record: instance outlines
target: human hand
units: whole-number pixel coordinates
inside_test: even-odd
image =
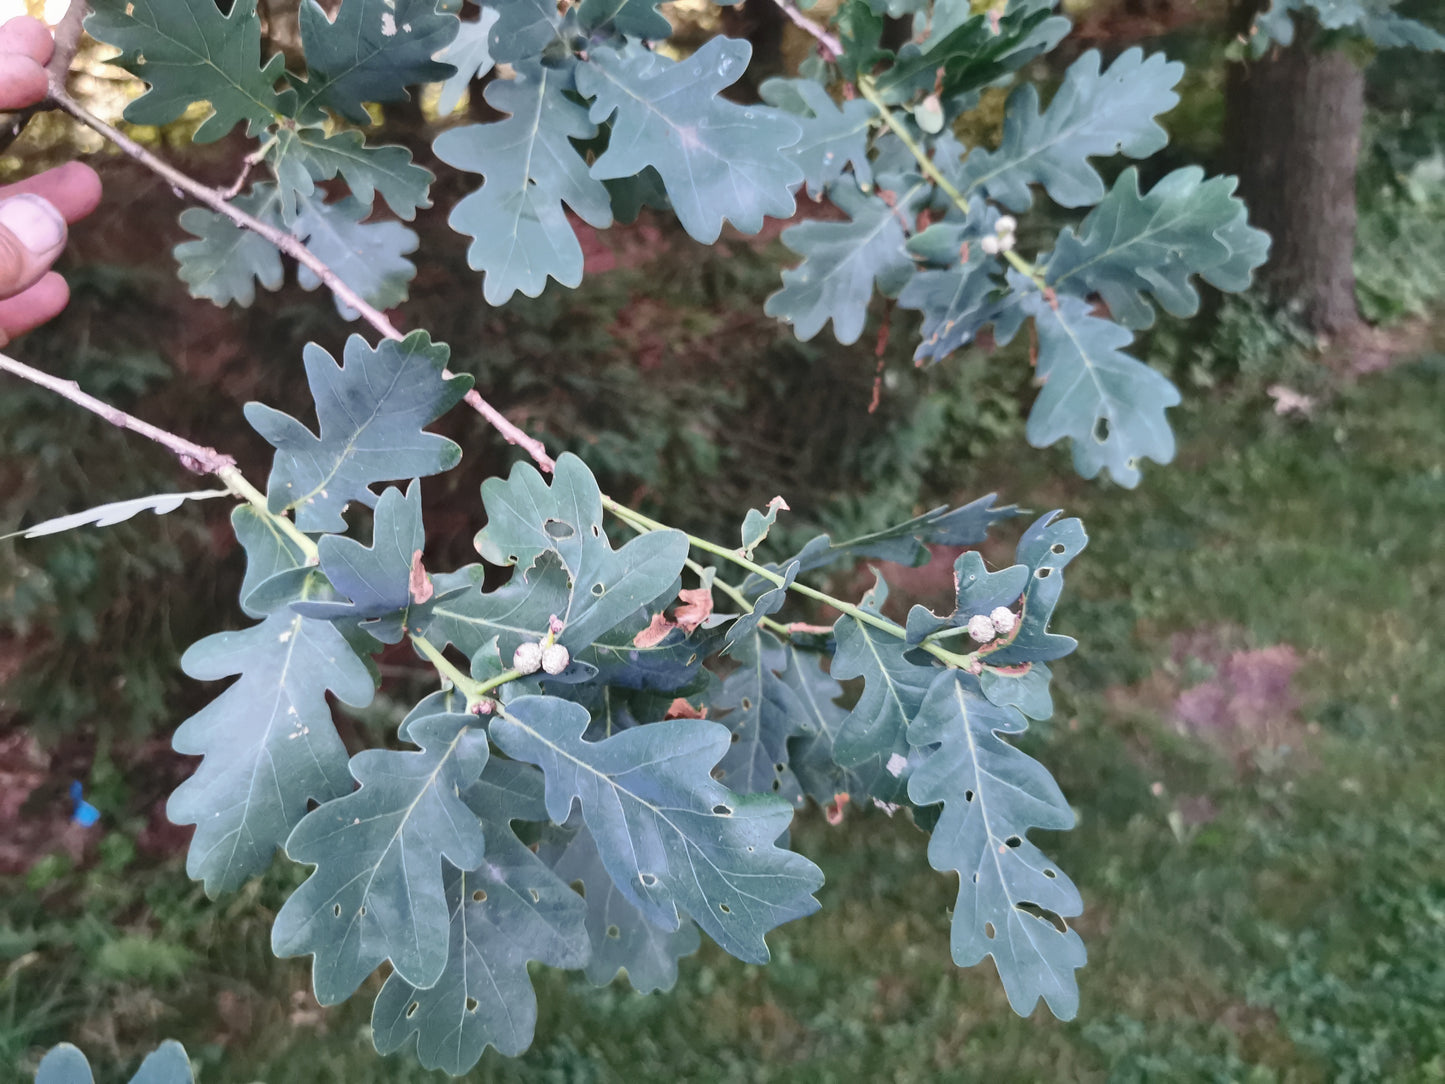
[[[58,315],[70,297],[64,277],[48,269],[66,245],[67,226],[89,214],[99,202],[102,187],[95,171],[83,163],[72,162],[14,184],[0,187],[0,345]],[[0,110],[18,110],[41,102],[48,95],[47,65],[55,48],[53,38],[43,23],[31,17],[17,17],[0,26]]]

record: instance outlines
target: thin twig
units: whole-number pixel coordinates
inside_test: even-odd
[[[262,221],[229,203],[220,192],[193,179],[156,156],[118,129],[96,116],[70,96],[63,87],[52,82],[51,96],[56,106],[104,136],[129,156],[159,175],[178,189],[245,229],[251,230],[313,272],[340,301],[357,312],[383,337],[399,341],[404,336],[381,311],[369,304],[340,278],[336,272],[290,233]],[[472,388],[463,400],[491,424],[508,442],[525,450],[541,469],[550,473],[555,465],[541,440],[527,435]],[[445,377],[456,375],[444,370]]]
[[[70,67],[78,50],[83,34],[83,23],[90,10],[86,0],[72,0],[54,31],[53,36],[55,45],[51,60],[47,65],[47,72],[52,90],[58,84],[63,91]]]
[[[827,60],[835,60],[842,56],[844,51],[840,39],[828,32],[806,16],[789,0],[774,0],[774,2],[794,24],[816,39]]]
[[[0,353],[0,368],[57,394],[80,406],[116,426],[139,434],[165,447],[179,458],[185,467],[195,473],[219,474],[222,469],[235,466],[235,460],[208,447],[201,446],[137,418],[82,391],[76,382],[58,378]]]

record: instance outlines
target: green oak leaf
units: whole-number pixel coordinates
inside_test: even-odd
[[[257,282],[266,290],[277,290],[284,282],[284,270],[279,251],[272,243],[253,231],[240,227],[227,217],[204,208],[192,207],[180,212],[180,226],[198,239],[179,243],[172,252],[179,265],[179,275],[194,297],[208,299],[221,308],[233,302],[245,307],[254,301]],[[256,184],[251,190],[232,201],[237,208],[277,228],[284,229],[279,192],[274,184]]]
[[[1026,427],[1027,440],[1035,447],[1046,447],[1064,438],[1071,439],[1074,465],[1079,474],[1090,479],[1106,468],[1117,483],[1131,489],[1141,478],[1137,461],[1147,457],[1164,464],[1172,460],[1176,444],[1164,411],[1181,401],[1176,387],[1161,374],[1121,351],[1133,336],[1118,324],[1092,315],[1088,303],[1071,295],[1058,295],[1052,302],[1035,291],[1022,296],[1021,307],[1034,318],[1038,341],[1036,376],[1043,386],[1031,410]]]
[[[246,567],[239,595],[241,607],[248,617],[261,619],[273,610],[269,605],[258,606],[251,601],[259,587],[276,576],[301,568],[307,564],[307,558],[295,541],[277,527],[274,520],[247,503],[234,508],[230,517],[234,532],[246,555]],[[276,608],[291,604],[288,598],[277,602]]]
[[[742,640],[753,634],[760,626],[764,618],[778,612],[786,602],[788,594],[801,569],[801,562],[793,560],[782,571],[782,584],[773,584],[769,581],[758,581],[767,583],[767,588],[752,601],[751,609],[734,619],[727,629],[724,642],[724,651],[730,652]]]
[[[905,796],[910,755],[909,727],[937,673],[937,666],[916,664],[906,657],[909,647],[903,640],[846,615],[835,624],[836,651],[830,674],[836,679],[864,678],[863,690],[851,712],[838,724],[832,743],[832,755],[839,766],[850,770],[868,785],[870,795],[884,802],[898,802]],[[866,598],[861,607],[874,613],[881,605],[887,589],[881,583]]]
[[[298,823],[285,844],[289,858],[316,868],[283,905],[272,927],[272,949],[278,957],[313,955],[313,985],[320,1004],[334,1004],[350,996],[373,970],[387,959],[402,980],[423,988],[435,985],[448,964],[449,909],[443,883],[443,858],[457,868],[470,869],[482,863],[485,846],[482,827],[458,795],[480,776],[489,748],[476,716],[464,713],[409,720],[407,738],[420,747],[416,752],[368,748],[351,759],[350,769],[360,788],[319,806]]]
[[[633,38],[649,40],[667,39],[672,33],[671,23],[657,9],[658,0],[582,0],[578,8],[579,28],[588,35],[607,27]]]
[[[741,550],[744,557],[750,560],[755,550],[766,538],[776,521],[779,511],[789,509],[782,496],[772,498],[765,510],[751,509],[747,512],[741,530]]]
[[[461,794],[487,838],[487,855],[476,869],[448,869],[444,879],[445,902],[449,916],[447,962],[437,981],[423,988],[408,982],[398,971],[389,976],[376,1000],[371,1020],[376,1049],[384,1055],[401,1049],[415,1033],[418,1058],[426,1069],[441,1069],[458,1076],[468,1073],[490,1044],[505,1056],[518,1056],[531,1044],[538,1009],[528,971],[529,959],[564,968],[579,968],[587,962],[589,945],[582,921],[586,906],[563,879],[516,837],[509,823],[512,819],[543,820],[540,777],[532,767],[490,760],[480,780]],[[518,775],[515,769],[525,769],[534,778]]]
[[[368,547],[346,536],[327,534],[318,543],[320,567],[338,596],[334,599],[293,603],[292,609],[305,616],[334,621],[361,621],[361,629],[383,644],[397,643],[410,631],[420,631],[429,622],[431,609],[449,593],[435,590],[423,603],[413,597],[411,580],[415,561],[425,546],[419,483],[413,482],[404,496],[395,488],[386,489],[378,502],[374,518],[372,546]],[[465,588],[452,588],[457,595]]]
[[[987,616],[995,609],[1001,607],[1010,608],[1019,603],[1033,570],[1020,563],[995,572],[989,572],[980,553],[973,549],[959,555],[954,564],[954,579],[956,592],[955,611],[946,617],[939,617],[920,604],[911,608],[907,620],[907,639],[910,644],[917,644],[946,630],[963,630],[973,616]]]
[[[1381,48],[1412,48],[1428,51],[1445,51],[1445,36],[1424,23],[1392,12],[1395,0],[1274,0],[1273,4],[1256,18],[1251,46],[1255,56],[1263,55],[1272,41],[1288,47],[1295,39],[1295,25],[1290,13],[1308,11],[1325,30],[1354,30]]]
[[[826,188],[839,180],[850,165],[858,185],[866,190],[871,188],[873,178],[868,153],[868,140],[872,126],[878,118],[877,108],[862,98],[836,104],[823,85],[811,79],[770,78],[758,89],[765,102],[792,115],[802,129],[802,138],[785,152],[802,168],[810,197],[819,199]]]
[[[843,767],[836,762],[835,749],[838,733],[850,712],[838,703],[844,692],[842,685],[823,668],[823,655],[784,646],[784,666],[777,676],[792,692],[801,712],[798,733],[790,739],[788,765],[805,794],[821,805],[829,804],[840,794],[863,796],[872,793],[877,780],[866,780],[854,770]]]
[[[129,1084],[193,1084],[194,1079],[189,1058],[181,1044],[173,1040],[168,1040],[145,1057]],[[62,1043],[50,1049],[42,1059],[35,1077],[35,1084],[93,1084],[94,1079],[87,1058],[78,1048],[68,1043]]]
[[[770,632],[755,630],[732,644],[731,656],[738,664],[710,700],[710,716],[732,733],[731,743],[715,771],[715,778],[741,794],[775,794],[796,804],[802,801],[802,790],[788,764],[788,741],[801,733],[806,724],[805,712],[791,688],[778,677],[787,664],[782,645]]]
[[[380,481],[428,476],[451,468],[460,460],[460,448],[450,440],[424,432],[425,427],[460,401],[472,384],[469,376],[442,377],[450,352],[444,344],[433,344],[427,333],[418,330],[399,342],[385,340],[373,349],[359,336],[352,335],[345,345],[343,365],[338,366],[330,354],[315,343],[307,344],[303,356],[322,434],[318,438],[296,419],[255,402],[245,406],[246,420],[278,450],[268,483],[270,511],[295,510],[297,526],[308,532],[344,532],[342,509],[354,499],[374,508],[378,497],[370,487]]]
[[[577,801],[615,887],[654,924],[669,931],[679,928],[684,910],[728,952],[747,962],[764,963],[770,956],[763,936],[781,923],[812,913],[819,906],[811,894],[822,884],[822,872],[804,857],[774,845],[793,815],[788,803],[771,795],[737,795],[709,775],[730,746],[727,729],[701,720],[668,720],[628,729],[595,743],[582,740],[590,718],[581,706],[552,697],[524,696],[513,701],[491,721],[491,737],[506,755],[543,768],[549,818],[563,824]]]
[[[585,891],[586,930],[591,950],[584,972],[589,981],[598,986],[608,985],[624,970],[633,989],[641,994],[671,989],[677,981],[679,959],[694,954],[701,944],[697,924],[685,918],[674,931],[656,926],[616,888],[604,864],[596,842],[579,815],[574,815],[563,828],[544,832],[537,857],[552,867],[554,874],[568,884],[582,883]]]
[[[992,955],[1012,1008],[1021,1015],[1029,1015],[1041,996],[1059,1019],[1073,1019],[1079,1005],[1075,971],[1085,963],[1085,949],[1076,931],[1059,931],[1050,915],[1062,921],[1082,913],[1082,901],[1073,883],[1026,838],[1030,828],[1061,829],[1072,827],[1075,818],[1056,783],[1043,766],[1004,741],[1000,735],[1022,733],[1027,723],[1017,711],[988,702],[974,678],[958,670],[939,672],[910,729],[909,738],[926,757],[909,778],[908,795],[919,806],[943,805],[927,853],[933,869],[959,874],[959,896],[952,915],[951,955],[958,966],[971,966]]]
[[[587,164],[570,140],[591,138],[597,131],[584,108],[567,95],[572,89],[570,69],[556,69],[533,62],[518,65],[514,79],[491,81],[483,94],[487,103],[510,117],[498,122],[449,129],[436,139],[433,149],[440,159],[457,168],[485,175],[483,187],[458,201],[449,218],[451,229],[474,238],[468,250],[468,265],[483,273],[483,291],[488,304],[502,305],[517,291],[536,298],[550,277],[571,288],[581,284],[584,253],[564,209],[564,204],[589,224],[600,229],[612,224],[611,199],[605,187],[589,173]]]
[[[602,497],[594,476],[581,459],[566,452],[557,461],[550,486],[531,464],[516,463],[507,479],[489,478],[481,489],[488,524],[475,537],[475,546],[484,559],[499,566],[516,565],[526,573],[544,553],[553,553],[575,584],[578,596],[585,592],[594,600],[591,620],[584,609],[574,619],[557,613],[570,626],[559,638],[569,648],[580,649],[590,642],[582,633],[600,634],[639,607],[667,593],[683,568],[688,548],[686,535],[676,530],[654,531],[629,541],[621,550],[613,551],[602,528]]]
[[[1040,183],[1056,203],[1069,208],[1097,203],[1105,194],[1104,184],[1088,159],[1121,154],[1145,159],[1165,146],[1169,136],[1153,117],[1174,107],[1179,97],[1172,89],[1182,76],[1184,67],[1159,55],[1145,58],[1140,48],[1126,49],[1102,74],[1099,52],[1090,49],[1071,65],[1047,109],[1040,111],[1037,90],[1030,84],[1022,84],[1007,101],[1002,142],[995,152],[976,147],[963,162],[957,176],[965,196],[976,189],[1017,212],[1027,209],[1032,201],[1029,185]]]
[[[162,126],[179,118],[194,102],[207,102],[213,110],[192,138],[201,143],[223,138],[239,123],[246,122],[253,133],[276,120],[283,107],[275,88],[284,73],[284,58],[278,53],[261,64],[261,28],[255,0],[235,0],[227,15],[215,4],[198,4],[185,0],[96,0],[84,28],[94,39],[119,48],[122,54],[114,61],[149,84],[150,89],[126,106],[124,116],[130,123]]]
[[[716,242],[725,219],[745,234],[761,230],[765,216],[788,218],[796,211],[793,191],[803,179],[801,170],[785,150],[800,140],[801,128],[783,113],[766,106],[742,106],[718,97],[718,92],[743,76],[751,51],[749,43],[715,36],[685,61],[674,61],[645,50],[594,49],[577,71],[577,90],[592,100],[590,118],[598,124],[615,116],[607,150],[592,164],[591,174],[599,180],[632,177],[651,165],[660,174],[679,222],[693,238],[708,244]]]
[[[298,196],[298,212],[290,230],[366,302],[379,310],[394,307],[407,300],[409,283],[416,273],[415,265],[403,257],[417,248],[418,238],[412,230],[392,221],[364,222],[371,208],[351,196],[330,204]],[[323,285],[321,279],[305,265],[298,267],[298,283],[308,291]],[[359,314],[338,297],[334,299],[338,311],[345,319],[355,319]]]
[[[368,146],[360,132],[344,131],[328,134],[319,127],[282,128],[278,132],[265,157],[277,177],[285,222],[294,222],[298,214],[297,198],[314,202],[315,182],[331,180],[340,174],[358,203],[369,208],[378,191],[398,217],[411,221],[417,209],[431,207],[428,191],[434,176],[413,162],[409,149],[394,145]]]
[[[551,44],[558,40],[562,20],[556,4],[545,0],[491,0],[483,7],[497,12],[498,18],[491,30],[489,38],[489,49],[494,62],[517,64],[540,58]]]
[[[1159,181],[1146,196],[1139,192],[1137,168],[1131,167],[1120,176],[1108,194],[1084,220],[1077,235],[1065,228],[1052,255],[1040,263],[1049,286],[1080,294],[1097,293],[1109,307],[1111,315],[1127,327],[1139,329],[1153,325],[1155,310],[1144,295],[1149,291],[1172,315],[1186,317],[1197,313],[1200,301],[1189,279],[1230,263],[1240,256],[1249,261],[1246,276],[1263,261],[1268,249],[1268,236],[1247,226],[1237,229],[1248,218],[1245,206],[1233,194],[1237,181],[1224,176],[1205,181],[1202,168],[1190,167],[1174,171]],[[1244,243],[1238,251],[1230,244],[1238,235]]]
[[[370,702],[374,689],[370,674],[333,625],[279,609],[257,626],[208,636],[188,649],[180,661],[183,671],[201,681],[240,675],[239,680],[178,728],[172,742],[177,752],[204,757],[194,773],[171,795],[167,811],[172,823],[197,825],[186,860],[189,875],[204,882],[209,895],[231,890],[270,865],[275,851],[306,813],[308,800],[326,802],[350,791],[346,751],[334,727],[325,694],[329,689],[348,704],[360,707]]]
[[[1011,310],[1017,311],[1018,301],[1013,294],[1004,292],[994,275],[999,269],[999,261],[975,246],[971,246],[968,260],[950,268],[922,270],[913,275],[897,298],[900,307],[920,311],[923,316],[921,340],[914,353],[915,361],[938,361],[967,345],[987,326],[1004,320]]]
[[[302,116],[316,116],[318,106],[331,109],[356,124],[370,124],[366,102],[396,102],[408,100],[407,86],[445,80],[455,69],[432,58],[450,44],[457,32],[460,20],[438,10],[436,0],[344,0],[332,19],[316,0],[301,0],[299,23],[308,69],[307,81],[300,87]]]
[[[481,8],[478,20],[461,22],[457,35],[449,46],[437,54],[437,59],[455,67],[456,72],[443,83],[436,108],[441,116],[447,116],[455,110],[464,93],[468,93],[472,81],[486,75],[495,64],[490,47],[490,33],[500,16],[496,9],[489,6]]]
[[[807,342],[831,319],[836,339],[843,344],[855,343],[861,335],[875,287],[886,296],[895,298],[914,273],[914,264],[904,247],[915,214],[931,190],[931,185],[916,175],[880,177],[879,187],[893,192],[892,202],[875,193],[866,195],[855,185],[837,183],[830,191],[830,199],[849,216],[849,222],[810,220],[783,231],[782,242],[805,259],[801,266],[782,272],[783,289],[766,300],[764,312],[791,324],[798,338]]]
[[[1086,547],[1087,538],[1081,521],[1075,518],[1059,520],[1057,511],[1040,517],[1032,524],[1019,542],[1017,555],[1020,565],[1030,571],[1023,597],[1023,609],[1018,627],[1008,640],[986,651],[985,661],[992,666],[1013,666],[1057,659],[1071,653],[1077,645],[1073,638],[1047,632],[1047,626],[1064,585],[1063,568]]]

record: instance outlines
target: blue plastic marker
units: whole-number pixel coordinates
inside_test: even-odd
[[[93,805],[83,799],[83,784],[78,781],[73,781],[70,786],[69,794],[76,806],[72,818],[73,822],[87,828],[96,824],[100,815],[99,810]]]

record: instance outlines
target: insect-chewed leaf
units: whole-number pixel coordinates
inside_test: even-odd
[[[785,151],[802,169],[809,193],[814,199],[819,198],[827,187],[840,179],[850,164],[859,186],[872,186],[872,171],[868,156],[868,136],[878,114],[876,106],[861,98],[836,104],[823,85],[811,79],[770,78],[758,88],[765,103],[790,113],[802,129],[802,138]]]
[[[576,800],[616,888],[651,922],[668,931],[678,929],[683,909],[728,952],[748,962],[764,963],[769,957],[764,935],[779,924],[812,913],[819,906],[811,894],[822,884],[822,872],[805,857],[775,846],[793,815],[788,803],[771,795],[737,795],[709,775],[729,747],[729,731],[713,723],[697,720],[669,720],[625,730],[597,743],[582,740],[590,715],[579,705],[552,697],[523,696],[513,701],[491,722],[491,737],[508,756],[541,766],[545,774],[548,815],[563,824]]]
[[[1031,204],[1030,184],[1040,183],[1056,203],[1069,208],[1097,203],[1105,194],[1104,184],[1089,161],[1091,157],[1122,153],[1135,158],[1146,158],[1167,144],[1167,134],[1153,117],[1172,108],[1179,99],[1172,89],[1182,76],[1183,66],[1158,55],[1146,58],[1139,48],[1131,48],[1119,56],[1106,72],[1101,73],[1099,52],[1090,50],[1073,63],[1046,110],[1040,111],[1037,90],[1026,82],[1007,101],[1002,143],[995,152],[976,147],[963,163],[959,176],[964,193],[981,188],[989,197],[1019,212]]]
[[[194,1079],[189,1058],[181,1044],[173,1040],[167,1040],[154,1051],[147,1055],[131,1079],[130,1084],[193,1084]],[[50,1049],[41,1061],[36,1074],[34,1084],[93,1084],[94,1079],[87,1058],[78,1048],[68,1043],[62,1043]]]
[[[266,157],[279,182],[283,217],[293,223],[298,213],[297,198],[313,202],[316,181],[330,180],[341,174],[359,205],[370,208],[378,191],[398,216],[411,221],[417,209],[431,207],[428,191],[433,175],[413,162],[409,149],[395,145],[367,146],[361,133],[347,130],[329,134],[317,127],[280,128]]]
[[[298,196],[298,213],[290,229],[320,259],[371,306],[381,309],[391,308],[407,300],[409,283],[416,273],[415,265],[403,257],[417,248],[417,234],[395,221],[364,222],[370,208],[351,196],[331,204]],[[298,267],[298,281],[305,290],[314,290],[323,282],[309,267]],[[360,315],[338,297],[333,298],[338,311],[348,321]]]
[[[190,207],[179,216],[180,226],[198,239],[179,243],[172,252],[179,264],[179,276],[187,285],[193,297],[208,299],[221,308],[233,302],[245,307],[254,301],[257,282],[268,291],[278,289],[284,281],[284,270],[278,249],[269,241],[252,231],[242,228],[224,216],[202,208]],[[233,201],[236,207],[269,224],[284,229],[277,186],[269,184],[259,184]]]
[[[493,60],[499,63],[516,64],[540,57],[548,45],[557,40],[562,20],[557,5],[546,0],[490,0],[485,7],[495,10],[499,17],[490,32],[489,47]]]
[[[1023,597],[1023,612],[1018,628],[1009,640],[987,654],[986,661],[992,666],[1012,666],[1041,661],[1051,661],[1071,653],[1078,644],[1070,637],[1049,633],[1047,626],[1064,585],[1063,568],[1085,548],[1087,538],[1081,521],[1075,518],[1057,520],[1059,512],[1052,512],[1038,518],[1025,533],[1018,546],[1017,554],[1020,564],[1030,571]]]
[[[1037,375],[1043,386],[1027,418],[1026,437],[1034,447],[1045,447],[1069,437],[1076,471],[1087,479],[1107,468],[1115,481],[1128,489],[1138,484],[1141,476],[1137,461],[1146,457],[1165,464],[1173,458],[1176,443],[1164,411],[1180,402],[1179,392],[1166,377],[1122,351],[1132,340],[1131,333],[1114,322],[1094,316],[1088,303],[1072,295],[1059,295],[1052,301],[1033,291],[1020,299],[1024,310],[1034,318],[1038,338]]]
[[[702,668],[703,659],[711,652],[715,637],[709,630],[695,630],[690,636],[677,627],[670,630],[660,639],[641,648],[635,641],[635,636],[649,626],[650,618],[645,610],[637,610],[633,616],[606,632],[593,638],[592,646],[575,656],[594,665],[599,671],[597,680],[605,685],[629,689],[675,693],[694,684]]]
[[[389,976],[375,1002],[372,1019],[374,1043],[383,1055],[401,1048],[414,1032],[421,1065],[462,1076],[473,1067],[489,1044],[508,1057],[521,1054],[532,1042],[537,1006],[527,967],[529,959],[564,968],[581,968],[588,960],[588,939],[582,923],[586,905],[551,868],[518,840],[508,822],[514,818],[542,818],[540,778],[536,780],[535,802],[513,769],[522,768],[536,776],[531,767],[490,760],[481,780],[461,795],[486,833],[487,854],[477,868],[465,871],[450,869],[445,876],[445,898],[450,917],[447,962],[437,981],[425,989],[408,983],[399,972]]]
[[[837,679],[864,678],[864,689],[852,711],[838,726],[831,746],[835,762],[851,771],[869,787],[868,794],[886,802],[899,802],[906,793],[907,778],[903,769],[910,756],[909,726],[937,672],[937,667],[910,662],[905,656],[908,648],[903,641],[845,615],[835,625],[837,649],[830,673]]]
[[[923,313],[921,341],[914,354],[916,361],[938,361],[968,344],[987,326],[1001,320],[1011,310],[1017,310],[1017,299],[1011,294],[1004,293],[994,275],[999,265],[996,259],[975,248],[967,261],[950,268],[922,270],[913,275],[899,295],[899,306]],[[1012,335],[1000,335],[1005,340]]]
[[[310,877],[287,899],[272,925],[272,949],[278,957],[313,954],[313,983],[319,1003],[334,1004],[350,996],[376,967],[387,959],[404,981],[423,988],[436,984],[447,964],[449,913],[443,885],[443,857],[457,868],[470,869],[483,862],[483,829],[458,794],[478,778],[487,759],[487,739],[474,716],[463,713],[408,720],[407,735],[420,751],[366,749],[351,759],[351,773],[361,785],[356,791],[319,806],[300,821],[285,844],[291,860],[316,866]]]
[[[269,505],[273,513],[295,508],[297,525],[305,532],[340,532],[346,528],[340,512],[353,499],[374,507],[378,497],[369,487],[382,481],[431,475],[451,468],[460,460],[460,448],[453,442],[422,430],[463,398],[472,383],[469,376],[441,377],[450,352],[419,330],[399,342],[386,340],[373,349],[359,335],[348,338],[341,366],[320,346],[308,343],[303,356],[321,430],[319,439],[293,417],[258,403],[245,405],[246,420],[278,450],[269,480]]]
[[[801,128],[784,114],[767,106],[741,106],[718,97],[718,92],[743,76],[751,51],[748,42],[716,37],[683,62],[636,48],[620,52],[598,47],[577,70],[578,92],[592,99],[591,120],[601,123],[616,114],[608,149],[592,164],[592,175],[600,180],[635,176],[651,165],[661,176],[679,221],[693,238],[710,244],[717,240],[725,219],[745,234],[759,232],[766,216],[789,218],[795,211],[793,191],[803,178],[802,171],[785,150],[800,140]]]
[[[796,804],[802,801],[802,789],[788,765],[788,740],[802,732],[806,724],[805,710],[790,687],[777,676],[789,663],[780,642],[768,632],[756,630],[734,643],[731,655],[739,666],[728,675],[710,703],[717,711],[716,720],[732,732],[731,744],[719,764],[715,776],[733,790],[743,794],[774,793]]]
[[[1041,996],[1059,1019],[1071,1019],[1079,1008],[1075,971],[1086,962],[1083,941],[1062,921],[1082,912],[1082,901],[1075,886],[1026,838],[1030,828],[1067,829],[1075,820],[1058,786],[1044,767],[999,737],[1021,732],[1027,723],[1015,710],[989,703],[971,676],[952,669],[938,674],[910,730],[910,739],[922,752],[937,744],[912,774],[907,792],[920,807],[942,803],[943,809],[928,846],[930,864],[939,871],[959,873],[959,897],[953,913],[951,943],[954,962],[969,967],[992,954],[1012,1008],[1027,1016]]]
[[[679,959],[694,954],[701,944],[697,925],[685,917],[675,930],[665,930],[653,924],[614,886],[591,833],[576,815],[563,828],[545,831],[538,855],[564,883],[583,885],[586,911],[586,930],[591,950],[584,974],[598,987],[609,984],[624,970],[632,986],[639,994],[670,989],[677,981]]]
[[[799,267],[782,272],[783,289],[767,298],[764,313],[789,322],[800,340],[811,340],[831,318],[836,339],[842,344],[854,343],[861,335],[875,287],[886,296],[896,296],[914,273],[914,265],[904,246],[915,213],[932,188],[918,175],[880,177],[879,187],[895,192],[892,204],[876,193],[866,195],[854,184],[836,184],[830,191],[831,200],[850,216],[850,221],[809,221],[786,229],[781,236],[785,245],[805,258]]]
[[[208,894],[231,890],[269,865],[275,852],[306,812],[308,800],[326,802],[350,790],[346,751],[335,729],[325,695],[328,689],[350,705],[365,706],[375,691],[370,674],[333,625],[279,609],[255,627],[211,635],[192,646],[181,659],[182,670],[194,678],[208,681],[240,674],[240,679],[177,729],[172,743],[179,753],[205,757],[196,770],[171,796],[167,812],[173,823],[197,825],[187,857],[188,874],[204,881]]]
[[[639,608],[669,592],[686,562],[687,537],[676,530],[655,531],[631,540],[614,552],[602,528],[602,499],[595,478],[582,460],[568,452],[558,459],[550,487],[537,470],[526,463],[515,464],[507,479],[491,478],[481,485],[488,524],[476,535],[475,546],[485,559],[497,565],[516,565],[526,574],[543,554],[553,553],[571,579],[569,611],[554,611],[566,626],[558,640],[571,650],[580,650]]]
[[[159,516],[173,512],[188,500],[196,501],[231,496],[229,490],[208,490],[153,495],[105,504],[83,511],[44,521],[23,530],[0,536],[0,541],[15,537],[30,539],[63,532],[84,526],[107,526],[127,520],[143,511],[150,511]]]
[[[123,50],[116,62],[151,85],[149,90],[125,107],[125,118],[135,124],[164,125],[179,118],[193,103],[207,102],[213,110],[193,137],[201,143],[225,137],[238,123],[248,122],[254,130],[272,122],[282,105],[274,86],[284,73],[284,58],[278,53],[261,64],[261,29],[255,0],[236,0],[226,15],[215,4],[196,4],[188,0],[96,0],[84,27],[93,38]]]
[[[435,62],[433,56],[450,44],[460,24],[456,16],[439,12],[436,0],[345,0],[332,19],[317,0],[302,0],[299,22],[308,70],[308,79],[301,89],[302,115],[317,115],[319,106],[332,109],[354,123],[370,123],[364,103],[407,101],[407,86],[444,80],[455,71],[449,64]]]
[[[611,201],[605,186],[592,176],[572,140],[591,138],[597,131],[584,108],[567,95],[573,90],[572,66],[556,69],[534,61],[518,65],[514,79],[491,81],[483,93],[489,105],[510,116],[504,121],[449,129],[433,142],[436,155],[451,166],[486,176],[482,188],[457,202],[448,221],[453,229],[474,238],[468,250],[468,265],[484,274],[484,295],[489,304],[502,305],[517,291],[536,298],[550,277],[571,288],[581,284],[584,253],[564,210],[564,203],[589,224],[600,229],[612,224]]]
[[[1242,263],[1246,281],[1268,252],[1268,236],[1248,226],[1246,208],[1233,194],[1237,181],[1224,176],[1205,181],[1203,170],[1193,166],[1178,170],[1161,179],[1146,196],[1139,192],[1137,170],[1132,166],[1120,176],[1104,200],[1087,215],[1078,234],[1065,228],[1052,255],[1044,263],[1043,270],[1049,285],[1079,294],[1098,293],[1108,305],[1112,316],[1129,328],[1147,328],[1154,322],[1154,309],[1144,295],[1148,291],[1173,316],[1194,316],[1200,299],[1190,280],[1196,273],[1207,278],[1212,270]]]
[[[437,106],[440,115],[447,116],[455,110],[463,94],[468,92],[471,82],[484,76],[492,69],[494,62],[490,47],[490,33],[500,16],[494,6],[482,7],[477,21],[465,21],[460,24],[457,35],[449,46],[437,54],[437,59],[455,67],[455,74],[446,80],[441,89]]]
[[[1009,608],[1017,604],[1029,584],[1030,568],[1019,563],[997,572],[989,572],[980,553],[973,549],[960,555],[953,566],[956,594],[955,611],[946,617],[939,617],[920,604],[911,608],[907,620],[907,639],[910,644],[916,644],[945,630],[965,628],[974,616],[986,616],[999,607]]]

